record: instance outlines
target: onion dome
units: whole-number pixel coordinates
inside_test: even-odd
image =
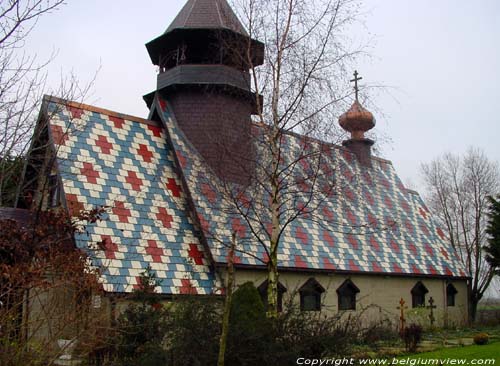
[[[359,90],[357,82],[363,78],[358,77],[358,72],[354,71],[354,79],[349,81],[354,82],[355,97],[355,101],[347,112],[340,116],[339,121],[340,126],[345,130],[351,133],[351,138],[342,142],[342,145],[347,148],[356,155],[359,162],[366,167],[371,167],[371,147],[374,143],[372,139],[365,138],[364,134],[375,126],[375,119],[372,113],[367,110],[359,103],[358,96]]]
[[[352,105],[349,110],[340,116],[339,121],[340,126],[345,130],[351,133],[353,139],[365,139],[364,134],[375,126],[376,121],[372,113],[365,109],[359,102],[356,97],[355,101]]]

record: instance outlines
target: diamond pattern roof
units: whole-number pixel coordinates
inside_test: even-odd
[[[73,214],[78,209],[106,206],[108,211],[104,220],[88,226],[85,234],[81,234],[76,238],[77,246],[88,249],[89,243],[104,243],[104,250],[92,250],[90,254],[94,264],[102,269],[102,280],[105,291],[113,292],[131,292],[137,286],[139,276],[149,264],[162,282],[157,292],[165,294],[209,294],[219,287],[215,274],[208,261],[209,257],[200,242],[187,210],[186,197],[175,171],[173,152],[167,144],[164,130],[153,122],[128,117],[123,118],[118,114],[88,106],[71,107],[52,101],[46,106],[50,117],[50,138],[57,151],[57,161],[67,206]]]
[[[433,221],[430,213],[417,193],[406,189],[398,177],[391,163],[383,159],[373,158],[373,168],[367,168],[359,164],[353,154],[341,147],[329,145],[320,171],[322,176],[335,182],[317,198],[309,199],[306,179],[312,163],[304,159],[299,161],[301,168],[295,170],[293,178],[300,189],[285,209],[291,211],[301,210],[301,215],[291,222],[282,234],[278,257],[280,267],[292,270],[301,269],[391,274],[466,277],[454,250],[445,240],[443,232]],[[213,174],[179,128],[167,102],[157,95],[155,105],[166,127],[196,210],[199,222],[215,262],[222,264],[226,262],[228,242],[234,232],[238,237],[238,252],[234,263],[251,266],[263,265],[267,259],[266,251],[256,238],[266,242],[271,228],[265,210],[269,197],[261,193],[266,188],[242,194],[238,192],[238,199],[228,199],[230,189]],[[284,166],[303,148],[305,139],[299,135],[286,135]],[[261,202],[262,210],[257,209],[260,225],[252,225],[253,233],[238,211],[244,210],[249,200]],[[261,146],[256,146],[260,154],[266,150]],[[256,220],[255,214],[249,214],[249,220]],[[307,207],[315,207],[314,211],[308,212]]]

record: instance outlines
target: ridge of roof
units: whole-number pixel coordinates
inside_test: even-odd
[[[66,106],[71,108],[75,108],[89,111],[119,118],[135,122],[143,123],[154,126],[159,126],[160,124],[158,122],[131,115],[118,112],[96,106],[74,101],[69,100],[57,97],[50,95],[44,95],[43,100],[44,103],[53,102],[58,104],[62,104]]]
[[[345,147],[332,142],[324,141],[319,139],[319,138],[303,135],[299,133],[291,131],[284,131],[285,134],[298,138],[304,138],[314,142],[324,144],[333,148],[353,154],[351,150]],[[375,156],[371,155],[371,159],[377,161],[391,165],[393,165],[392,161],[390,160]],[[261,128],[262,127],[267,127],[266,125],[260,122],[253,121],[252,124],[257,127]],[[417,194],[419,193],[415,191]]]

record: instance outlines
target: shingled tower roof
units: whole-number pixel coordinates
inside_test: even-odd
[[[189,0],[168,28],[165,33],[168,33],[179,28],[189,29],[198,28],[206,29],[215,28],[219,28],[228,29],[241,34],[248,36],[248,34],[226,0]]]

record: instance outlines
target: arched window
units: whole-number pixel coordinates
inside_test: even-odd
[[[267,310],[268,303],[267,298],[268,298],[267,294],[268,286],[268,280],[265,280],[257,289],[261,297],[265,309]],[[282,310],[282,305],[283,295],[287,290],[285,286],[283,286],[279,281],[278,283],[278,311],[281,312]]]
[[[458,291],[456,289],[453,285],[454,284],[449,283],[446,288],[447,304],[447,306],[455,306],[455,295],[456,295]]]
[[[317,311],[321,310],[321,295],[325,290],[314,278],[310,278],[299,290],[300,298],[300,307],[302,311]]]
[[[425,287],[421,281],[418,281],[411,291],[412,297],[412,307],[414,308],[418,307],[425,306],[425,296],[428,292],[427,288]]]
[[[348,278],[337,290],[338,298],[338,310],[356,310],[356,294],[360,292],[359,288]]]

